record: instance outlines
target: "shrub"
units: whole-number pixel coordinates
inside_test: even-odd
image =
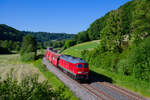
[[[6,80],[0,81],[0,100],[66,100],[66,99],[63,94],[62,96],[63,90],[63,88],[61,88],[58,90],[57,91],[52,89],[51,85],[46,81],[44,81],[40,83],[38,81],[38,76],[36,75],[30,76],[26,76],[20,83],[16,80],[13,80],[13,79],[12,75],[9,75]]]
[[[74,40],[66,40],[64,45],[63,48],[66,49],[76,44],[76,41]]]
[[[29,52],[31,53],[26,53],[22,54],[21,59],[21,61],[27,62],[30,61],[34,61],[35,59],[35,53],[33,52]]]
[[[21,50],[20,49],[21,60],[27,62],[25,61],[30,61],[31,59],[31,61],[35,60],[36,55],[37,51],[37,44],[33,36],[31,35],[27,35],[23,37],[23,40]]]
[[[138,45],[136,47],[132,46],[132,48],[127,51],[126,56],[123,57],[125,58],[120,59],[119,63],[117,64],[118,68],[118,72],[119,72],[125,75],[132,75],[136,78],[140,80],[150,81],[150,75],[149,77],[150,73],[150,54],[149,49],[150,51],[150,44],[149,46],[150,41],[150,37],[148,38]],[[124,55],[123,53],[122,55]]]

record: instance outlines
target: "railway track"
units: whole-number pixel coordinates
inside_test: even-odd
[[[83,87],[89,91],[96,96],[102,100],[115,100],[115,99],[106,94],[100,90],[96,88],[89,84],[82,84],[82,88]]]
[[[60,70],[59,70],[62,75],[73,84],[75,85],[79,88],[81,88],[88,92],[88,93],[92,95],[97,99],[91,99],[94,100],[147,100],[142,97],[137,95],[136,94],[126,90],[118,87],[109,83],[105,82],[96,82],[88,84],[89,83],[80,83],[74,80],[69,76]],[[103,86],[108,89],[112,91],[110,92],[114,92],[116,93],[115,95],[111,95],[107,92],[102,89],[104,88],[96,88],[99,87],[100,87]],[[88,98],[85,99],[81,98],[84,100],[91,100],[90,98],[86,99]],[[123,97],[118,98],[120,97],[117,97],[117,94],[121,96]],[[95,84],[96,86],[96,87],[94,86],[92,85]],[[66,82],[62,80],[64,83]],[[56,68],[58,70],[55,66],[54,68]],[[56,76],[58,77],[57,74]],[[83,95],[84,97],[84,92]],[[46,66],[48,66],[47,64]],[[52,65],[51,67],[53,67]],[[61,79],[60,77],[59,79]],[[79,89],[78,91],[80,91]]]
[[[63,75],[67,78],[72,81],[81,88],[84,88],[85,89],[90,93],[95,96],[100,100],[113,100],[115,99],[113,99],[101,91],[88,84],[81,84],[78,82],[74,80],[69,76],[68,76],[64,73],[62,72]],[[61,69],[61,71],[62,71],[62,70]],[[110,99],[110,98],[111,98],[112,99]]]
[[[132,100],[146,100],[146,99],[136,94],[125,89],[119,87],[115,85],[111,84],[107,82],[98,82],[98,84],[101,84],[111,89],[113,89],[113,90],[118,92],[126,96]]]
[[[73,81],[79,86],[85,89],[89,92],[94,95],[101,100],[117,100],[115,99],[102,91],[101,90],[96,88],[89,84],[82,84],[74,80],[70,77],[68,76],[64,73],[63,73],[66,77]],[[131,100],[146,100],[146,99],[134,93],[119,87],[115,85],[111,84],[107,82],[98,82],[98,84],[104,85],[106,87],[112,89],[117,92],[122,94],[126,96]]]
[[[95,96],[100,100],[115,100],[115,99],[105,93],[98,89],[89,84],[84,84],[86,83],[83,84],[78,82],[74,80],[70,77],[63,73],[65,76],[67,78],[72,81],[77,85],[82,88],[86,89],[89,93]]]

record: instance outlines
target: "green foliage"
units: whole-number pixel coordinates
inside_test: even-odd
[[[0,40],[0,47],[7,49],[9,51],[10,51],[14,50],[19,51],[21,45],[20,42],[15,42],[11,40]]]
[[[21,42],[22,40],[23,33],[15,29],[4,24],[0,24],[0,40],[6,40],[19,41]]]
[[[87,30],[88,34],[90,40],[98,40],[100,38],[100,34],[99,34],[101,30],[101,28],[102,30],[105,25],[106,24],[105,19],[103,16],[102,18],[98,19],[89,26],[91,27]]]
[[[35,40],[32,35],[26,35],[23,39],[22,45],[20,53],[22,61],[26,61],[35,60],[36,55],[37,51],[37,44]]]
[[[150,54],[149,49],[150,51],[150,44],[149,46],[150,41],[150,37],[149,37],[137,46],[134,48],[133,48],[127,52],[125,57],[120,60],[117,66],[118,66],[120,74],[121,73],[127,75],[132,75],[136,78],[140,80],[150,81],[150,75],[149,77],[150,71]]]
[[[86,31],[82,31],[84,32],[79,32],[77,36],[77,42],[80,43],[84,42],[89,41],[89,39],[88,32]]]
[[[27,62],[30,61],[34,61],[36,56],[34,52],[28,52],[30,53],[26,53],[22,54],[21,59],[21,61]]]
[[[136,0],[138,1],[134,1],[136,2],[136,7],[134,8],[136,8],[134,12],[133,13],[133,21],[131,23],[132,41],[136,42],[142,40],[148,35],[149,35],[150,31],[149,26],[150,28],[150,20],[149,22],[150,18],[149,20],[150,10],[149,12],[150,6],[150,1],[148,0],[144,0],[140,1],[142,0]]]
[[[26,31],[22,31],[22,33],[24,33],[26,35],[31,34],[29,35],[33,35],[33,38],[34,36],[37,42],[42,42],[52,40],[60,40],[58,41],[62,40],[69,39],[73,38],[74,34],[60,33],[55,33],[41,32],[32,32]]]
[[[40,83],[38,81],[38,76],[36,75],[32,76],[28,76],[23,79],[20,83],[16,80],[14,80],[12,74],[10,74],[7,78],[7,79],[2,81],[1,79],[0,84],[0,99],[3,100],[44,100],[42,99],[47,100],[59,100],[57,99],[62,100],[68,100],[68,99],[64,97],[63,92],[63,91],[65,89],[61,88],[58,90],[57,91],[52,89],[51,85],[46,81],[44,81]]]
[[[64,45],[63,48],[66,49],[76,44],[76,41],[74,40],[66,40]]]

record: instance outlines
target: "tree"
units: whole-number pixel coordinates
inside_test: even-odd
[[[76,44],[76,41],[74,40],[67,40],[66,39],[65,44],[63,48],[66,49]]]
[[[142,40],[149,35],[150,31],[150,1],[148,0],[137,0],[136,3],[136,8],[134,12],[133,13],[133,20],[131,24],[131,29],[132,35],[131,33],[132,38],[131,36],[132,41],[136,43],[137,45],[138,43],[138,41]]]
[[[37,51],[37,44],[35,40],[32,35],[27,35],[23,37],[23,40],[21,49],[20,54],[22,58],[22,60],[28,61],[29,60],[35,60],[36,55]]]
[[[86,31],[82,31],[84,32],[79,32],[78,34],[78,38],[77,42],[80,43],[85,42],[90,40],[88,34],[88,32]]]

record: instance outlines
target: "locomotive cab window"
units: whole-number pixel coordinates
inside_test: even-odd
[[[84,68],[88,68],[88,64],[87,66],[85,63]]]
[[[78,64],[78,68],[82,68],[82,64]]]

